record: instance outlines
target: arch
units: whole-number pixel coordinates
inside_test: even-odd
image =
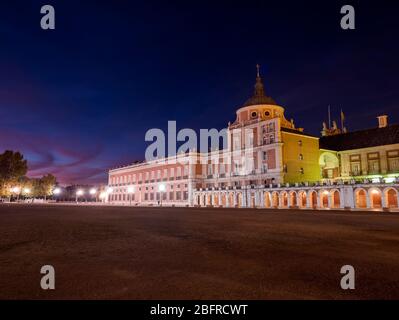
[[[293,191],[292,192],[291,191],[289,195],[290,199],[290,206],[292,207],[296,207],[298,206],[297,199],[297,192]]]
[[[378,208],[382,208],[382,193],[380,189],[376,188],[370,188],[369,191],[370,207],[375,209]]]
[[[230,192],[228,196],[229,198],[229,205],[230,207],[234,207],[235,205],[234,199],[234,195],[231,191],[231,194]]]
[[[317,192],[315,190],[311,190],[313,191],[310,191],[309,195],[310,205],[311,208],[317,208],[318,204],[317,198],[318,200]]]
[[[301,191],[298,193],[298,197],[299,199],[298,204],[300,208],[305,208],[307,205],[307,196],[305,191]]]
[[[242,196],[242,194],[240,191],[237,195],[237,205],[240,209],[243,205]]]
[[[329,208],[329,198],[330,194],[329,191],[325,190],[321,190],[320,193],[320,207],[323,208]]]
[[[251,208],[255,208],[256,207],[256,203],[255,194],[251,192],[250,195],[249,199],[250,201],[249,205],[250,205]]]
[[[226,194],[224,193],[222,193],[220,199],[221,197],[220,201],[221,203],[219,204],[223,207],[227,207],[227,203]]]
[[[219,196],[218,194],[214,194],[213,197],[213,205],[217,206],[221,205],[219,203]]]
[[[398,208],[398,192],[396,189],[392,188],[387,188],[383,190],[385,198],[387,208]]]
[[[206,204],[207,206],[211,206],[212,204],[212,198],[211,194],[207,194],[206,199],[207,197]]]
[[[331,191],[332,199],[332,208],[339,208],[341,207],[341,203],[340,192],[339,190],[333,190]]]
[[[284,208],[288,207],[288,195],[286,191],[284,191],[280,193],[281,200],[280,201],[280,207]]]
[[[279,207],[280,203],[279,203],[280,201],[278,192],[273,192],[272,195],[272,207],[276,208]]]
[[[271,208],[272,206],[272,198],[270,192],[265,192],[264,195],[264,204],[266,208]]]
[[[337,156],[337,155],[331,152],[324,152],[320,155],[319,159],[319,163],[322,173],[322,177],[325,179],[331,179],[335,178],[339,176],[339,160]]]
[[[359,188],[355,190],[355,204],[356,208],[367,208],[368,206],[368,195],[366,190],[362,188]]]

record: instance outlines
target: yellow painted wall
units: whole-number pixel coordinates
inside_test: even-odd
[[[288,183],[320,181],[321,177],[321,173],[319,163],[319,139],[302,135],[285,132],[281,132],[283,145],[283,162],[287,167],[287,171],[284,175],[284,182]],[[304,172],[302,175],[299,169],[304,168]],[[300,160],[300,154],[303,154],[303,160]],[[300,147],[299,141],[303,141]]]

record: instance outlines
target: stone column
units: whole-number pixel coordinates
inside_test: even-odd
[[[311,199],[312,192],[310,191],[307,192],[306,202],[306,206],[308,209],[312,208],[312,197]]]
[[[321,208],[321,196],[320,192],[317,192],[317,208]]]
[[[260,204],[260,207],[264,208],[265,206],[265,194],[261,191],[259,191],[260,202],[259,206]]]
[[[387,202],[388,199],[386,198],[384,190],[381,190],[381,199],[382,209],[385,210],[383,209],[388,209],[388,202],[387,204],[388,200]]]
[[[339,191],[340,201],[340,207],[341,209],[345,208],[344,199],[345,201],[344,197],[344,193],[342,187]]]
[[[283,194],[282,192],[278,194],[279,200],[279,206],[277,207],[282,208],[284,207],[284,201]]]
[[[242,207],[245,207],[243,208],[247,207],[247,191],[245,188],[244,191],[241,193],[242,197]]]
[[[258,191],[255,191],[255,196],[254,194],[255,198],[255,207],[259,207],[259,203],[260,203],[259,199],[259,195]],[[252,197],[251,198],[252,200]]]
[[[330,192],[328,196],[328,206],[331,210],[332,209],[334,204],[334,200],[333,198],[334,194]]]
[[[366,191],[366,205],[368,209],[371,208],[371,203],[370,199],[369,192]]]
[[[302,201],[301,194],[302,193],[298,192],[296,194],[296,199],[297,207],[300,208],[302,207]]]
[[[238,192],[234,191],[233,196],[233,206],[236,207],[237,205],[237,193]]]
[[[351,186],[345,186],[341,188],[341,194],[343,198],[343,204],[345,209],[351,209],[355,208],[355,199],[354,188]]]

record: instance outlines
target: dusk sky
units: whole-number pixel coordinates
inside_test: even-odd
[[[53,172],[61,183],[106,183],[107,169],[143,159],[147,142],[143,141],[146,131],[152,128],[166,128],[168,120],[176,120],[178,128],[222,128],[235,119],[235,111],[252,95],[256,72],[255,65],[259,62],[266,92],[286,109],[286,117],[294,119],[297,126],[314,135],[319,135],[323,121],[327,121],[327,106],[331,105],[334,118],[339,120],[339,110],[343,109],[349,131],[377,126],[376,116],[388,113],[390,123],[399,123],[399,8],[392,2],[344,1],[302,1],[295,4],[291,1],[211,1],[161,1],[27,1],[18,0],[0,2],[0,152],[9,149],[21,151],[28,160],[31,177]],[[340,27],[340,7],[350,3],[356,8],[356,30],[343,31]],[[56,12],[56,30],[45,31],[40,28],[40,7],[45,4],[54,5]]]

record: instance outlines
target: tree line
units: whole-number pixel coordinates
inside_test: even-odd
[[[24,196],[29,197],[41,197],[45,198],[52,195],[57,182],[55,177],[51,174],[47,174],[40,178],[30,178],[26,176],[28,169],[28,165],[27,161],[21,153],[8,150],[1,154],[0,155],[0,197]]]

